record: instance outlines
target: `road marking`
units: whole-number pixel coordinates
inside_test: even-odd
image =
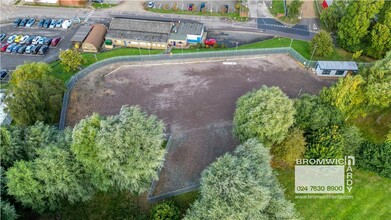
[[[313,29],[316,30],[317,30],[317,27],[315,23],[313,25]]]

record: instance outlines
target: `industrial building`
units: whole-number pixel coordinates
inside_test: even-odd
[[[316,64],[315,69],[317,76],[336,77],[344,77],[349,73],[355,73],[358,71],[358,67],[356,63],[351,61],[347,62],[339,61],[318,61]]]
[[[94,24],[89,32],[88,36],[87,36],[82,44],[82,48],[83,52],[91,52],[95,53],[99,52],[100,49],[104,41],[107,30],[106,26],[105,26],[101,24]]]
[[[204,24],[199,23],[195,22],[183,22],[177,21],[179,22],[174,23],[169,39],[169,42],[171,46],[176,47],[185,47],[189,44],[194,43],[201,43],[206,36],[204,36],[205,32],[204,31]]]

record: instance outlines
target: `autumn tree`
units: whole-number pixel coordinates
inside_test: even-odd
[[[184,219],[189,220],[207,219],[209,220],[232,219],[293,219],[297,217],[294,208],[293,204],[288,201],[284,198],[284,193],[272,171],[270,164],[270,159],[269,150],[266,148],[255,139],[250,139],[237,147],[233,153],[228,153],[218,159],[202,172],[201,178],[200,195],[199,199],[190,207]]]
[[[123,106],[118,115],[106,117],[102,117],[96,114],[83,120],[76,125],[73,132],[73,139],[72,150],[76,156],[77,160],[81,162],[92,176],[92,183],[101,190],[107,190],[111,189],[131,191],[137,193],[143,193],[149,189],[151,181],[157,178],[157,170],[162,166],[165,152],[165,150],[162,145],[164,139],[163,134],[164,124],[154,116],[149,116],[138,107],[133,107]]]
[[[289,132],[287,136],[284,141],[279,144],[273,145],[271,149],[271,153],[273,157],[273,161],[279,164],[281,163],[284,165],[293,166],[295,163],[296,159],[299,159],[303,158],[306,147],[306,142],[303,131],[297,128],[292,128]]]
[[[61,81],[49,75],[51,70],[48,64],[42,63],[27,63],[17,68],[11,76],[10,85],[5,102],[7,105],[7,110],[11,115],[16,123],[19,125],[32,125],[37,121],[41,121],[49,123],[53,123],[58,120],[62,102],[62,97],[65,87]]]
[[[71,49],[67,49],[67,50],[61,52],[59,56],[60,59],[65,71],[70,72],[75,70],[81,65],[86,62],[84,57],[81,54],[81,53],[76,50]]]
[[[288,132],[294,121],[295,110],[293,106],[293,101],[277,87],[269,87],[263,86],[261,89],[252,91],[239,98],[236,104],[236,108],[233,121],[234,125],[234,134],[243,142],[251,138],[255,138],[266,145],[270,146],[275,143],[279,143],[284,140]]]
[[[334,46],[333,43],[331,36],[329,33],[323,30],[322,30],[314,36],[309,45],[309,52],[312,53],[314,52],[315,55],[320,56],[325,56],[330,55],[333,51]]]
[[[369,41],[370,46],[368,48],[366,53],[370,56],[371,56],[377,59],[383,58],[387,51],[391,50],[391,32],[390,28],[386,25],[385,24],[377,23],[373,28],[370,33],[370,43]],[[391,19],[387,22],[391,23]]]

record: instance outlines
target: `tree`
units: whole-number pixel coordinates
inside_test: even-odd
[[[370,33],[370,45],[366,52],[368,55],[373,57],[377,59],[383,58],[387,51],[391,50],[391,32],[390,28],[383,24],[379,23],[377,23],[373,28]],[[390,21],[388,22],[391,22],[391,18]]]
[[[54,211],[59,208],[62,201],[65,200],[71,203],[78,201],[87,201],[93,194],[93,189],[89,184],[89,179],[81,168],[80,164],[75,161],[72,154],[68,151],[54,146],[50,146],[38,150],[39,157],[32,161],[19,161],[11,168],[6,173],[7,181],[8,194],[13,196],[24,205],[30,207],[39,212],[50,211]]]
[[[391,178],[391,142],[387,142],[380,144],[376,144],[368,142],[364,142],[359,150],[356,161],[358,162],[358,166],[366,170],[375,172],[384,177]]]
[[[61,52],[59,56],[61,63],[66,71],[68,72],[76,70],[78,67],[84,63],[85,63],[85,60],[83,56],[76,50],[67,49],[67,50]]]
[[[328,30],[333,31],[337,30],[338,25],[345,13],[347,5],[349,5],[344,2],[346,1],[333,1],[333,2],[327,9],[323,10],[320,16],[320,20],[324,23],[325,23],[328,29]]]
[[[303,135],[303,131],[297,128],[292,128],[284,141],[279,144],[275,145],[271,148],[271,153],[273,157],[273,161],[279,163],[283,162],[285,166],[285,164],[289,166],[293,166],[295,163],[296,159],[302,159],[306,148],[306,141]]]
[[[309,52],[312,53],[314,52],[315,55],[320,56],[326,56],[332,53],[333,51],[333,42],[330,34],[327,32],[323,30],[322,30],[314,36],[309,45]]]
[[[287,7],[288,12],[288,16],[287,17],[291,18],[295,17],[299,15],[300,10],[299,10],[301,6],[303,3],[302,1],[298,0],[293,0]]]
[[[306,94],[303,94],[300,98],[295,100],[294,105],[296,110],[295,121],[295,125],[306,132],[306,133],[310,133],[314,131],[324,127],[328,127],[332,125],[336,125],[341,126],[343,122],[342,121],[342,116],[339,110],[329,104],[325,102],[318,96]]]
[[[119,190],[126,190],[138,193],[143,193],[149,189],[151,181],[158,178],[157,171],[162,165],[164,159],[165,149],[162,148],[164,126],[162,122],[157,120],[156,116],[149,116],[138,107],[133,107],[123,106],[118,115],[110,116],[105,118],[94,115],[83,120],[75,126],[73,133],[73,139],[72,150],[78,159],[86,168],[93,177],[93,182],[100,190],[107,190],[111,188]]]
[[[343,150],[344,148],[343,143],[344,145],[343,137],[338,126],[332,126],[330,127],[322,128],[318,130],[307,136],[308,146],[307,144],[307,149],[305,153],[305,157],[309,159],[323,159],[338,158],[342,157]]]
[[[12,166],[15,161],[26,158],[25,157],[23,152],[24,148],[24,146],[22,142],[23,134],[23,129],[17,128],[19,127],[9,126],[1,126],[0,129],[0,136],[1,140],[0,145],[0,152],[1,166],[2,166],[7,169],[8,168]]]
[[[4,220],[13,220],[18,218],[18,215],[16,214],[15,207],[8,202],[1,200],[0,199],[1,213],[1,219]]]
[[[159,204],[154,207],[153,208],[151,212],[151,220],[179,220],[180,218],[180,212],[178,208],[172,203],[168,202],[164,202]]]
[[[5,102],[7,105],[7,110],[11,115],[16,123],[19,125],[32,125],[37,121],[41,121],[49,123],[53,123],[57,121],[59,116],[60,110],[62,103],[62,95],[65,90],[65,87],[61,81],[47,74],[49,68],[47,64],[37,63],[28,63],[17,68],[11,77],[10,84],[10,88],[7,92],[7,96]]]
[[[294,207],[289,201],[285,200],[283,191],[272,171],[270,164],[270,156],[268,150],[253,138],[238,146],[232,154],[228,153],[218,159],[202,172],[201,178],[200,195],[199,199],[192,205],[185,216],[184,220],[201,219],[217,220],[224,219],[293,219],[296,217]]]
[[[234,134],[243,142],[246,140],[253,138],[257,138],[262,143],[268,146],[283,141],[294,121],[295,110],[293,106],[293,101],[277,87],[269,87],[263,86],[261,89],[250,92],[239,98],[236,104],[236,108],[233,121],[234,125]]]
[[[371,22],[371,21],[380,10],[383,6],[385,0],[358,0],[356,1],[350,1],[348,5],[345,13],[338,25],[338,41],[341,47],[353,52],[360,50],[363,46],[364,37],[368,34]]]
[[[346,126],[343,128],[341,130],[343,150],[343,155],[346,156],[356,156],[360,147],[363,143],[365,139],[363,138],[362,134],[358,128],[356,126],[352,125],[353,126]]]

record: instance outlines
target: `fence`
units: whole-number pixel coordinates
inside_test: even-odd
[[[304,66],[307,67],[315,67],[316,61],[309,61],[292,48],[290,47],[283,47],[279,48],[274,48],[230,50],[225,50],[206,52],[185,53],[171,54],[142,55],[138,56],[123,56],[105,59],[105,60],[97,62],[80,71],[69,79],[66,83],[67,90],[64,94],[59,126],[60,129],[64,129],[70,93],[75,84],[81,79],[93,71],[102,67],[106,65],[111,64],[123,62],[140,62],[141,64],[152,61],[167,61],[174,60],[197,59],[203,59],[207,58],[214,59],[223,59],[231,57],[244,56],[264,55],[271,54],[288,54],[290,55]],[[365,66],[365,63],[361,63],[360,66]]]

